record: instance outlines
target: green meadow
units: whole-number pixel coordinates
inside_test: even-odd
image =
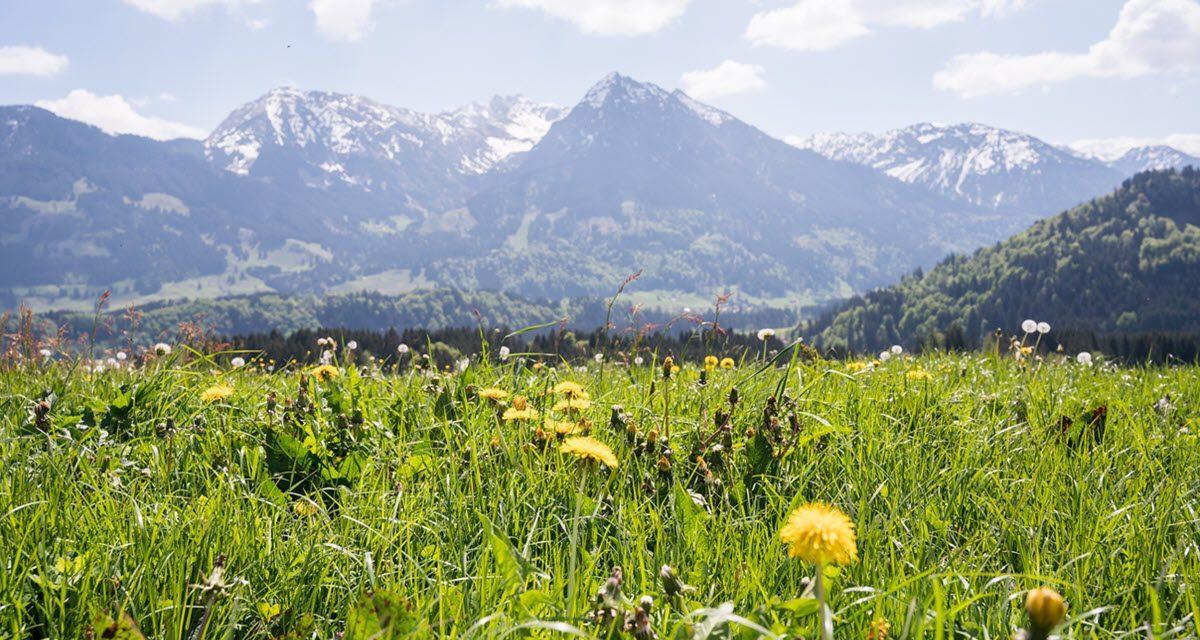
[[[1046,585],[1066,600],[1065,623],[1054,632],[1070,638],[1195,637],[1200,634],[1200,377],[1195,366],[1139,367],[1053,354],[1023,357],[978,354],[897,355],[884,361],[828,361],[800,348],[736,362],[663,362],[664,354],[610,353],[582,364],[498,351],[448,369],[425,365],[418,348],[383,366],[336,346],[326,367],[277,366],[254,359],[234,368],[230,354],[204,355],[176,347],[173,352],[134,357],[99,372],[66,357],[7,360],[0,372],[0,637],[210,638],[589,637],[667,638],[820,637],[823,597],[836,638],[1005,638],[1028,628],[1027,592]],[[811,503],[829,505],[853,523],[853,561],[815,564],[791,555],[780,534],[792,511]]]

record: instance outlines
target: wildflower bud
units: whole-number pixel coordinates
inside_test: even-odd
[[[657,463],[657,467],[660,472],[665,474],[670,472],[671,468],[671,464],[669,458],[664,455],[659,458]]]
[[[735,407],[739,401],[739,393],[736,387],[730,390],[728,398],[728,402],[731,407]]]
[[[1061,595],[1050,587],[1040,587],[1030,591],[1027,596],[1025,605],[1030,621],[1032,638],[1046,638],[1052,630],[1065,620],[1066,605]]]
[[[653,600],[651,596],[646,595],[641,598],[639,602],[639,606],[643,612],[648,615],[652,612],[653,608]]]
[[[660,570],[659,575],[664,594],[671,598],[674,598],[693,589],[681,580],[673,569],[668,565],[663,565]]]
[[[647,434],[647,439],[650,443],[654,443],[658,440],[659,434],[657,430],[652,428]]]
[[[490,442],[491,448],[495,450],[500,448],[501,443],[498,436],[493,436]]]
[[[891,628],[891,624],[886,618],[880,617],[875,617],[870,624],[867,636],[867,640],[887,640]]]
[[[674,367],[673,357],[667,356],[663,361],[662,367],[663,375],[663,379],[669,379],[671,376],[671,374]]]
[[[512,408],[518,411],[522,411],[526,410],[527,406],[527,397],[519,395],[513,397],[512,404]]]

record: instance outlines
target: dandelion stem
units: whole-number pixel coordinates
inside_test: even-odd
[[[822,640],[833,640],[833,625],[831,612],[826,601],[824,582],[824,563],[816,564],[815,593],[819,606],[819,610],[821,634]]]

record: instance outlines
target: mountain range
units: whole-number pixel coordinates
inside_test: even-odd
[[[512,95],[437,114],[426,114],[347,95],[280,87],[234,111],[206,140],[158,142],[129,135],[116,136],[31,106],[0,107],[0,292],[0,307],[84,308],[105,288],[121,303],[267,292],[329,294],[376,291],[388,294],[435,288],[494,290],[540,298],[609,295],[627,275],[643,270],[634,300],[662,308],[737,290],[742,305],[788,307],[840,298],[894,281],[913,267],[931,266],[950,252],[969,251],[1006,237],[1034,220],[1109,190],[1135,170],[1200,162],[1169,148],[1141,148],[1110,164],[1017,133],[976,125],[919,125],[884,135],[829,135],[789,144],[682,93],[610,73],[569,110]]]
[[[798,147],[812,149],[830,158],[868,166],[904,182],[920,185],[949,198],[1009,214],[1023,226],[1045,216],[1060,212],[1091,197],[1109,191],[1123,179],[1142,171],[1200,165],[1200,159],[1166,146],[1136,147],[1110,162],[1065,147],[1053,145],[1030,135],[974,123],[950,125],[922,123],[880,134],[862,133],[832,133],[791,140]]]

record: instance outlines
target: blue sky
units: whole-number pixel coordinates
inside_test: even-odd
[[[598,78],[614,70],[670,88],[679,87],[779,137],[838,130],[877,131],[923,121],[977,121],[1031,133],[1055,142],[1123,138],[1171,142],[1200,154],[1200,0],[3,0],[0,4],[0,104],[38,103],[103,126],[164,137],[206,133],[236,107],[281,84],[364,95],[387,103],[427,111],[445,110],[498,93],[517,93],[565,105],[574,104]]]

